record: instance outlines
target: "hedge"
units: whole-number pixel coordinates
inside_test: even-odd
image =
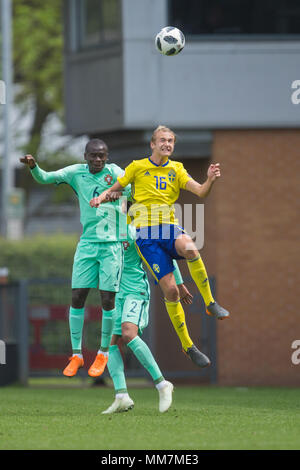
[[[9,276],[10,280],[27,279],[70,278],[74,254],[78,240],[78,236],[58,234],[46,236],[39,235],[31,237],[27,237],[19,241],[9,240],[0,238],[0,267],[7,267],[9,270]]]
[[[26,237],[19,241],[9,240],[0,237],[0,267],[6,267],[9,271],[9,280],[14,281],[22,279],[35,280],[66,279],[65,283],[59,285],[53,284],[44,284],[32,286],[30,290],[30,297],[32,302],[36,303],[42,300],[48,303],[70,303],[71,293],[71,275],[74,255],[78,241],[78,235],[66,235],[61,233],[47,236],[41,235]],[[99,295],[92,292],[89,295],[89,303],[99,303]]]

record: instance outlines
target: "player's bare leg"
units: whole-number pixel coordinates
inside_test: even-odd
[[[186,259],[190,273],[200,292],[204,300],[206,307],[206,313],[217,318],[217,319],[222,320],[229,317],[229,312],[219,305],[215,300],[212,295],[209,283],[209,281],[205,266],[201,258],[200,254],[191,238],[187,235],[183,234],[176,240],[175,245],[177,253]]]

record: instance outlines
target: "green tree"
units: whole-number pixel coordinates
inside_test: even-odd
[[[63,148],[52,155],[41,150],[40,145],[43,128],[49,116],[53,113],[63,120],[63,31],[62,0],[43,1],[39,0],[13,0],[13,46],[14,68],[14,82],[18,85],[15,97],[15,103],[26,111],[28,103],[33,104],[33,118],[29,133],[29,138],[22,150],[35,156],[39,153],[39,160],[43,160],[43,169],[51,171],[78,161]],[[51,200],[58,203],[72,200],[73,195],[69,188],[64,185],[52,192]],[[28,169],[24,168],[19,180],[20,186],[24,188],[28,197],[34,183]]]
[[[29,141],[26,145],[26,151],[35,155],[39,149],[43,127],[49,115],[55,113],[62,118],[63,106],[63,34],[62,1],[58,0],[45,1],[37,0],[13,0],[13,34],[14,78],[15,83],[20,85],[14,100],[21,106],[31,101],[34,106],[34,114],[29,135]]]

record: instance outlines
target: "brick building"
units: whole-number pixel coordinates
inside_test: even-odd
[[[223,384],[280,385],[300,385],[300,367],[291,363],[292,342],[300,337],[299,304],[297,289],[299,282],[299,224],[297,220],[299,211],[299,163],[300,133],[296,130],[255,130],[251,131],[217,131],[214,136],[213,159],[221,162],[223,167],[223,180],[214,193],[213,204],[217,222],[215,241],[216,252],[212,259],[220,282],[218,293],[223,302],[231,307],[232,313],[231,322],[218,326],[219,382]]]

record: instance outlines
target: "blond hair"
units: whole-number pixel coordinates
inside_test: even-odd
[[[174,142],[176,142],[176,134],[169,128],[163,125],[159,125],[153,132],[153,133],[151,137],[151,142],[155,142],[157,133],[161,131],[165,132],[169,132],[173,134],[174,138]]]

